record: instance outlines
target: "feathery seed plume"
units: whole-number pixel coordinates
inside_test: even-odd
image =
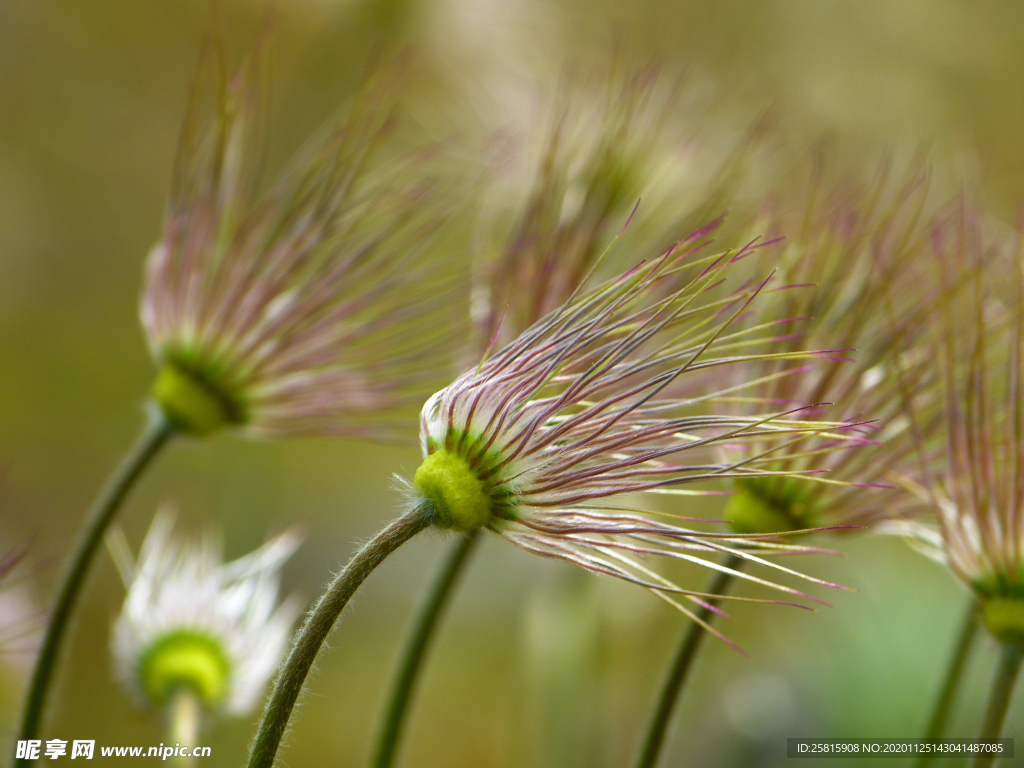
[[[828,353],[755,351],[762,328],[734,330],[732,324],[762,292],[763,284],[727,292],[722,286],[732,267],[751,252],[697,257],[710,226],[656,260],[644,263],[588,293],[576,292],[568,301],[429,400],[421,414],[421,439],[424,459],[411,484],[412,500],[430,513],[438,526],[461,530],[487,528],[527,551],[566,561],[641,585],[694,616],[676,597],[704,606],[706,595],[675,585],[644,563],[653,554],[721,569],[716,562],[699,557],[728,551],[784,574],[801,575],[762,556],[769,554],[818,551],[785,543],[779,536],[708,532],[678,524],[683,518],[656,511],[641,501],[656,493],[701,494],[678,486],[699,481],[762,477],[769,473],[774,452],[785,446],[820,439],[832,444],[846,442],[849,425],[801,420],[798,408],[751,417],[719,413],[712,407],[717,391],[687,400],[669,397],[670,386],[681,377],[748,362],[762,356],[777,359],[813,358]],[[760,452],[728,464],[711,460],[715,445],[767,444]],[[803,592],[736,571],[740,577],[809,599]]]
[[[936,283],[932,289],[942,297],[932,314],[926,348],[938,368],[932,399],[905,400],[921,461],[919,472],[898,479],[931,514],[929,521],[897,521],[894,531],[911,535],[914,544],[942,562],[978,596],[986,626],[999,640],[1024,642],[1024,396],[1021,391],[1024,371],[1024,276],[1019,233],[1012,238],[984,221],[981,215],[959,200],[947,220],[935,225],[932,238]]]
[[[780,476],[737,479],[725,512],[736,531],[759,532],[828,526],[864,526],[908,512],[913,506],[902,490],[895,488],[888,475],[915,462],[908,420],[901,413],[901,386],[920,387],[901,372],[900,355],[920,341],[933,296],[921,287],[926,279],[921,257],[927,246],[926,210],[929,178],[920,160],[912,164],[902,179],[895,179],[891,164],[887,160],[867,186],[851,183],[826,186],[820,166],[816,170],[802,211],[776,210],[774,228],[789,229],[777,252],[765,250],[787,288],[767,295],[763,309],[786,319],[778,344],[787,351],[831,345],[843,353],[818,357],[813,363],[794,365],[787,359],[755,360],[749,368],[737,369],[736,381],[750,383],[736,392],[739,412],[771,406],[785,408],[807,403],[830,402],[829,412],[840,420],[865,422],[833,450],[813,452],[787,448],[773,454]],[[797,481],[789,473],[813,471],[814,476]]]
[[[266,115],[266,70],[261,44],[236,73],[227,73],[217,44],[206,52],[193,90],[177,156],[163,236],[149,256],[141,302],[141,319],[160,370],[154,389],[155,398],[174,425],[197,435],[231,423],[256,436],[278,437],[299,434],[345,434],[387,439],[401,433],[400,410],[419,402],[449,364],[451,328],[445,327],[451,303],[444,298],[451,278],[426,258],[432,236],[452,206],[444,185],[433,169],[436,149],[398,152],[387,141],[397,122],[394,77],[371,77],[341,119],[266,190],[260,183]]]

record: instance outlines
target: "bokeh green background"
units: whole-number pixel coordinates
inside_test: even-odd
[[[566,59],[664,59],[694,72],[726,109],[750,116],[772,107],[791,146],[829,137],[848,162],[872,163],[879,149],[909,150],[929,141],[937,169],[979,187],[997,215],[1012,218],[1024,179],[1024,3],[953,0],[701,0],[562,0],[292,0],[276,3],[274,157],[285,157],[349,92],[368,54],[382,40],[412,42],[418,54],[409,107],[439,137],[499,126],[508,83],[524,91],[556,78]],[[31,587],[44,604],[86,505],[140,427],[153,371],[135,314],[142,262],[159,229],[185,96],[209,17],[206,0],[6,0],[0,4],[0,464],[5,470],[0,508],[0,544],[32,543]],[[475,557],[437,646],[411,722],[403,763],[408,766],[626,766],[683,620],[646,593],[534,559],[490,539]],[[805,568],[860,592],[828,595],[835,608],[809,612],[739,605],[728,633],[752,654],[750,659],[712,642],[676,719],[664,766],[782,766],[787,736],[908,737],[920,732],[967,596],[948,574],[894,540],[853,536],[840,545],[844,558],[816,557]],[[417,452],[327,439],[255,444],[224,434],[205,442],[176,444],[135,492],[123,515],[123,529],[136,547],[159,501],[173,498],[186,525],[222,525],[230,556],[239,555],[290,523],[301,523],[309,538],[286,570],[285,587],[311,598],[351,551],[395,511],[392,474],[415,469]],[[349,609],[302,702],[283,759],[293,766],[363,766],[392,660],[410,609],[446,542],[434,534],[407,546],[374,576]],[[95,738],[100,744],[151,745],[163,740],[160,722],[134,706],[111,680],[107,635],[124,593],[108,557],[102,557],[90,579],[44,738]],[[214,752],[204,766],[240,766],[255,719],[212,723],[202,739]],[[996,649],[987,641],[979,651],[953,733],[972,736]],[[27,658],[4,657],[0,744],[7,755],[18,708],[17,669]],[[230,42],[240,51],[263,15],[261,2],[222,2]],[[1024,738],[1024,694],[1011,712],[1007,734]]]

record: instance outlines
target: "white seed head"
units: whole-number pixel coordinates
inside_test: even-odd
[[[280,569],[301,543],[299,535],[292,531],[282,534],[259,549],[239,559],[224,564],[219,544],[209,535],[200,542],[183,541],[172,536],[174,514],[165,508],[158,512],[144,542],[120,616],[113,627],[112,648],[117,677],[142,703],[162,707],[177,686],[189,687],[210,708],[236,715],[248,713],[258,704],[267,683],[284,655],[300,605],[294,596],[278,604]]]

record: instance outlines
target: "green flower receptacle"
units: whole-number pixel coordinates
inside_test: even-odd
[[[418,493],[432,505],[435,512],[435,525],[460,531],[466,531],[482,528],[490,522],[492,515],[491,500],[485,491],[484,485],[466,460],[457,454],[442,449],[428,455],[415,473],[413,484]]]
[[[225,399],[198,378],[173,363],[166,363],[159,372],[153,386],[153,397],[171,424],[182,432],[198,436],[206,435],[220,427],[236,420],[234,410]]]
[[[164,707],[182,689],[188,690],[207,707],[214,707],[222,701],[228,687],[230,666],[227,655],[217,640],[203,633],[186,631],[172,633],[156,640],[143,654],[138,666],[139,684],[151,703],[157,707]]]
[[[761,497],[748,492],[739,492],[730,497],[725,508],[725,518],[736,533],[747,534],[769,533],[795,530],[802,527],[794,518]]]
[[[987,629],[995,638],[1004,643],[1013,643],[1024,646],[1024,598],[995,596],[987,599],[982,603],[982,619]]]

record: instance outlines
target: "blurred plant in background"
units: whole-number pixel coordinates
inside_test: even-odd
[[[398,227],[391,242],[427,247],[420,262],[473,270],[475,335],[450,354],[472,370],[504,313],[499,349],[537,318],[517,318],[517,305],[558,306],[553,293],[535,301],[536,277],[499,284],[505,250],[526,275],[548,275],[553,253],[573,253],[573,269],[619,243],[597,267],[596,282],[624,268],[620,256],[657,258],[680,237],[729,209],[717,238],[723,248],[747,243],[757,234],[787,239],[754,252],[744,262],[776,277],[768,287],[812,281],[850,287],[850,293],[791,288],[760,295],[758,318],[811,317],[768,334],[802,349],[857,349],[766,387],[722,393],[721,379],[707,389],[736,414],[837,381],[827,419],[873,422],[856,452],[786,461],[793,466],[828,467],[871,489],[815,483],[797,494],[786,480],[755,489],[786,510],[873,522],[878,507],[928,515],[931,486],[907,451],[911,426],[892,410],[912,401],[926,455],[942,466],[946,409],[933,400],[941,322],[913,324],[918,301],[944,296],[923,257],[935,200],[964,185],[993,216],[983,221],[990,387],[998,389],[1007,365],[1002,313],[1017,305],[1012,249],[998,218],[1018,207],[1024,155],[1017,140],[1024,104],[1014,86],[1024,71],[1018,42],[1024,15],[1015,7],[875,0],[759,3],[647,0],[627,7],[605,2],[300,0],[276,11],[275,104],[257,89],[267,177],[340,100],[363,106],[387,124],[378,154],[389,196],[406,167],[432,180],[418,200],[450,212],[443,228]],[[185,87],[209,21],[206,3],[174,2],[165,5],[46,1],[0,7],[0,451],[13,458],[12,501],[3,512],[8,541],[31,541],[40,559],[68,550],[82,503],[138,412],[130,404],[152,376],[131,317],[139,256],[153,242]],[[412,765],[498,766],[520,763],[525,733],[546,744],[588,744],[593,765],[627,765],[678,631],[678,613],[660,612],[609,581],[547,563],[538,587],[536,561],[483,538],[424,680],[405,755]],[[665,764],[723,766],[782,765],[774,751],[787,735],[918,735],[930,696],[905,696],[940,682],[953,619],[962,612],[948,570],[932,569],[887,537],[837,536],[847,557],[800,560],[814,577],[859,588],[838,610],[812,616],[735,603],[729,637],[755,653],[752,661],[710,643],[691,683],[701,694],[681,702],[676,738],[666,741]],[[407,474],[417,457],[401,448],[368,447],[344,436],[366,431],[363,417],[330,428],[342,438],[281,444],[213,438],[172,453],[138,492],[147,516],[161,496],[182,495],[187,509],[208,510],[223,521],[229,551],[251,551],[269,523],[282,528],[300,515],[314,531],[304,557],[289,564],[284,581],[312,594],[353,540],[364,539],[393,508],[385,478],[392,472]],[[366,597],[347,618],[339,652],[324,658],[287,756],[291,764],[363,761],[399,625],[429,550],[414,544],[367,586]],[[163,738],[160,723],[131,711],[97,664],[108,643],[109,618],[117,609],[110,568],[95,568],[45,735],[92,733],[110,744]],[[208,325],[148,339],[162,367],[170,360],[259,405],[275,404],[248,432],[308,434],[311,418],[334,402],[303,397],[300,418],[267,397],[301,394],[307,378],[272,388],[248,376],[259,364],[203,342],[202,354],[181,352],[200,335],[238,351],[241,336]],[[471,207],[448,206],[445,190],[451,144],[479,145],[480,128],[528,137],[504,156]],[[412,41],[418,52],[386,99],[375,102],[359,85],[369,49]],[[949,735],[975,735],[994,655],[980,652],[965,667]],[[250,723],[225,721],[204,736],[215,746],[211,765],[235,765],[251,735]],[[224,28],[233,42],[251,39],[264,11],[248,0],[222,2]],[[716,496],[651,499],[650,512],[722,518]],[[870,180],[883,146],[898,158],[932,138],[931,163]],[[969,291],[940,299],[959,343],[970,349]],[[438,298],[442,324],[464,321],[469,290]],[[687,585],[701,572],[676,559],[651,567],[663,579]],[[807,189],[810,156],[824,134],[831,140],[828,169]],[[861,292],[870,283],[866,264],[892,266],[888,297]],[[525,672],[566,661],[542,694]],[[577,713],[538,701],[569,702],[576,694],[594,697]],[[860,335],[814,341],[816,328],[841,327]],[[221,378],[219,363],[243,360],[246,376]],[[28,578],[48,594],[54,574],[29,568]],[[226,75],[206,95],[233,93],[242,81]],[[958,382],[978,379],[967,360],[951,367]],[[400,385],[386,412],[400,414],[409,391]],[[522,653],[510,653],[510,640],[534,628]],[[126,521],[128,537],[142,537],[143,514]],[[964,551],[1004,551],[991,536]],[[899,478],[877,472],[891,449]],[[174,370],[161,376],[165,394],[182,383]],[[756,585],[733,585],[738,597],[763,596]],[[1010,709],[1006,734],[1020,733],[1020,712]],[[893,390],[893,362],[911,392]],[[786,716],[757,718],[766,700]],[[732,325],[737,331],[761,321],[742,315]],[[388,436],[401,436],[400,419],[388,420]],[[551,628],[551,616],[564,610],[565,627]],[[570,280],[543,280],[541,294]],[[475,248],[456,241],[473,231]]]
[[[197,747],[203,716],[250,714],[260,703],[266,686],[282,658],[301,607],[294,595],[278,605],[279,571],[301,542],[294,530],[275,538],[256,551],[229,563],[223,563],[220,542],[209,532],[199,545],[173,538],[174,513],[164,507],[155,517],[136,564],[127,560],[119,563],[128,591],[121,614],[113,626],[112,649],[116,677],[141,705],[163,712],[169,724],[168,742]]]
[[[5,544],[0,557],[0,698],[6,702],[16,695],[37,648],[41,618],[31,587],[34,574],[29,559],[30,550],[29,545],[15,547]],[[0,467],[0,505],[4,505],[4,470]]]
[[[28,549],[23,547],[6,551],[0,558],[0,697],[7,704],[16,700],[37,648],[43,618],[30,590],[30,567],[27,563]]]
[[[436,147],[390,158],[384,144],[398,121],[393,101],[397,72],[372,76],[335,126],[311,146],[268,192],[260,190],[267,81],[264,43],[259,43],[237,74],[225,72],[221,51],[214,47],[205,53],[189,104],[179,150],[163,237],[149,256],[140,314],[160,369],[153,397],[176,428],[200,435],[224,424],[235,424],[255,435],[273,437],[330,433],[394,439],[401,434],[398,410],[416,403],[447,374],[452,349],[451,310],[461,292],[451,290],[459,272],[457,258],[440,263],[427,259],[431,237],[456,205],[430,165],[441,151]]]
[[[165,706],[178,685],[192,686],[204,705],[238,715],[251,711],[258,702],[264,686],[275,669],[300,608],[294,596],[277,606],[278,570],[300,545],[299,536],[291,531],[245,557],[224,565],[216,537],[208,533],[200,546],[173,539],[174,513],[165,507],[156,514],[137,563],[123,563],[128,592],[121,614],[114,626],[113,653],[121,683],[142,702],[152,706]],[[158,657],[166,651],[169,658],[187,658],[194,640],[197,646],[217,646],[217,663],[162,662]],[[212,678],[205,673],[224,664],[223,675]],[[184,637],[180,647],[175,647],[178,634]]]
[[[474,265],[478,273],[472,310],[477,330],[477,349],[484,350],[502,326],[498,342],[503,344],[563,303],[593,270],[615,236],[619,243],[600,271],[604,277],[628,266],[622,258],[656,257],[726,211],[766,126],[759,122],[726,153],[714,153],[696,145],[699,140],[689,133],[710,129],[711,121],[685,113],[692,102],[685,79],[652,65],[623,76],[619,71],[595,71],[588,77],[565,74],[555,97],[534,104],[530,125],[517,131],[514,123],[507,139],[499,144],[497,165],[481,217],[481,245]]]
[[[863,428],[864,445],[857,451],[839,450],[797,458],[788,455],[788,449],[775,454],[778,468],[822,471],[806,483],[795,483],[784,478],[736,482],[738,492],[729,499],[724,512],[737,531],[783,530],[828,525],[865,526],[884,518],[895,519],[910,503],[904,492],[887,481],[887,472],[906,470],[913,461],[913,444],[907,419],[902,412],[902,387],[920,388],[920,382],[901,375],[897,356],[907,349],[918,349],[935,297],[921,287],[927,278],[928,175],[922,159],[914,159],[900,178],[890,159],[881,164],[871,181],[827,183],[824,157],[819,156],[803,196],[791,188],[775,194],[768,205],[770,221],[756,229],[778,235],[777,250],[761,252],[765,262],[777,268],[779,281],[796,288],[772,293],[771,311],[790,320],[780,347],[792,350],[831,344],[842,352],[801,369],[772,360],[760,361],[756,384],[739,392],[758,406],[767,402],[780,406],[828,402],[831,416],[846,420],[871,420]]]
[[[960,199],[934,224],[931,292],[939,298],[930,319],[927,346],[938,362],[934,396],[923,403],[909,395],[903,401],[912,426],[921,467],[914,477],[896,476],[929,512],[932,524],[915,522],[892,528],[910,535],[917,546],[943,563],[973,591],[978,607],[968,610],[962,638],[952,662],[931,728],[944,728],[979,621],[1002,646],[1001,658],[979,735],[988,738],[1000,737],[1024,651],[1024,556],[1024,405],[1021,390],[1024,354],[1024,277],[1019,232],[1014,237]],[[996,755],[983,755],[974,762],[978,766],[993,765]],[[915,368],[929,367],[925,361],[917,360]]]

